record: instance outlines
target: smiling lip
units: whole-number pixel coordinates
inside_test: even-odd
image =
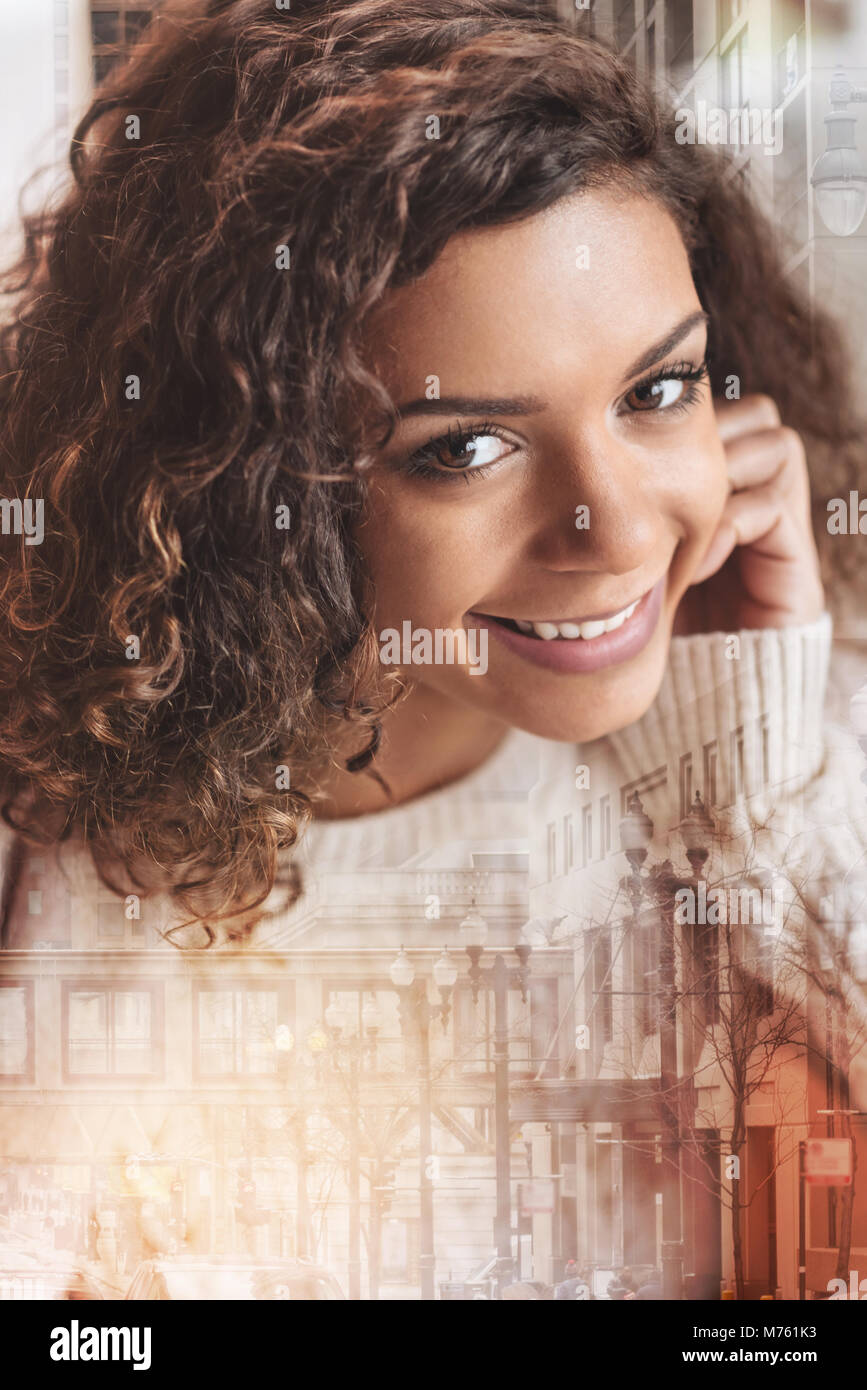
[[[665,591],[666,579],[665,574],[639,601],[632,615],[620,627],[594,638],[554,639],[548,641],[516,631],[489,615],[471,612],[466,615],[467,625],[486,629],[503,646],[534,665],[566,673],[592,672],[623,662],[638,654],[649,642],[657,626]]]

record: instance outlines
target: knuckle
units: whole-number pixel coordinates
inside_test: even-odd
[[[803,440],[797,430],[790,426],[780,426],[779,431],[782,443],[786,449],[787,453],[790,457],[801,458],[804,456],[804,449]]]
[[[769,464],[773,463],[773,479],[775,483],[784,483],[787,487],[801,471],[805,461],[803,443],[797,431],[788,427],[780,426],[763,432],[760,446]]]
[[[775,506],[779,506],[787,497],[789,491],[784,471],[780,470],[769,483],[767,489],[769,503]]]
[[[748,397],[751,410],[758,419],[769,427],[780,426],[780,415],[776,403],[771,396],[764,393],[755,393]]]

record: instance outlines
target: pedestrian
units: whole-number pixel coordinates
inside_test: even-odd
[[[98,1243],[101,1232],[101,1226],[95,1211],[92,1211],[88,1222],[87,1243],[87,1258],[95,1262],[99,1259]]]
[[[535,1280],[525,1281],[535,1290],[541,1300],[550,1302],[553,1298],[553,1286],[542,1281]]]
[[[652,1300],[659,1300],[663,1299],[662,1277],[659,1270],[653,1269],[640,1283],[635,1295],[636,1299],[641,1301]]]
[[[535,1287],[529,1282],[522,1281],[514,1283],[506,1287],[501,1296],[503,1300],[539,1300],[541,1296]]]
[[[609,1283],[607,1292],[611,1300],[619,1301],[635,1299],[636,1287],[631,1269],[627,1267],[615,1275]]]
[[[569,1301],[586,1300],[590,1298],[590,1287],[589,1282],[580,1271],[576,1261],[571,1259],[566,1263],[564,1280],[555,1286],[553,1297],[555,1301]]]

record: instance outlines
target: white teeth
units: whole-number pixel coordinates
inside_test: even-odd
[[[578,623],[574,622],[532,622],[524,620],[515,620],[517,627],[524,633],[533,632],[544,640],[552,640],[558,637],[569,640],[583,639],[589,640],[615,630],[631,617],[638,605],[639,599],[625,609],[606,620],[590,620]]]

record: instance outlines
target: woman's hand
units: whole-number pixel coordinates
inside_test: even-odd
[[[673,631],[676,636],[699,632],[779,627],[811,622],[822,614],[825,604],[818,555],[812,530],[809,481],[803,444],[797,432],[781,425],[779,413],[772,398],[754,394],[737,401],[715,401],[719,435],[725,446],[730,492],[716,532],[677,611]]]

